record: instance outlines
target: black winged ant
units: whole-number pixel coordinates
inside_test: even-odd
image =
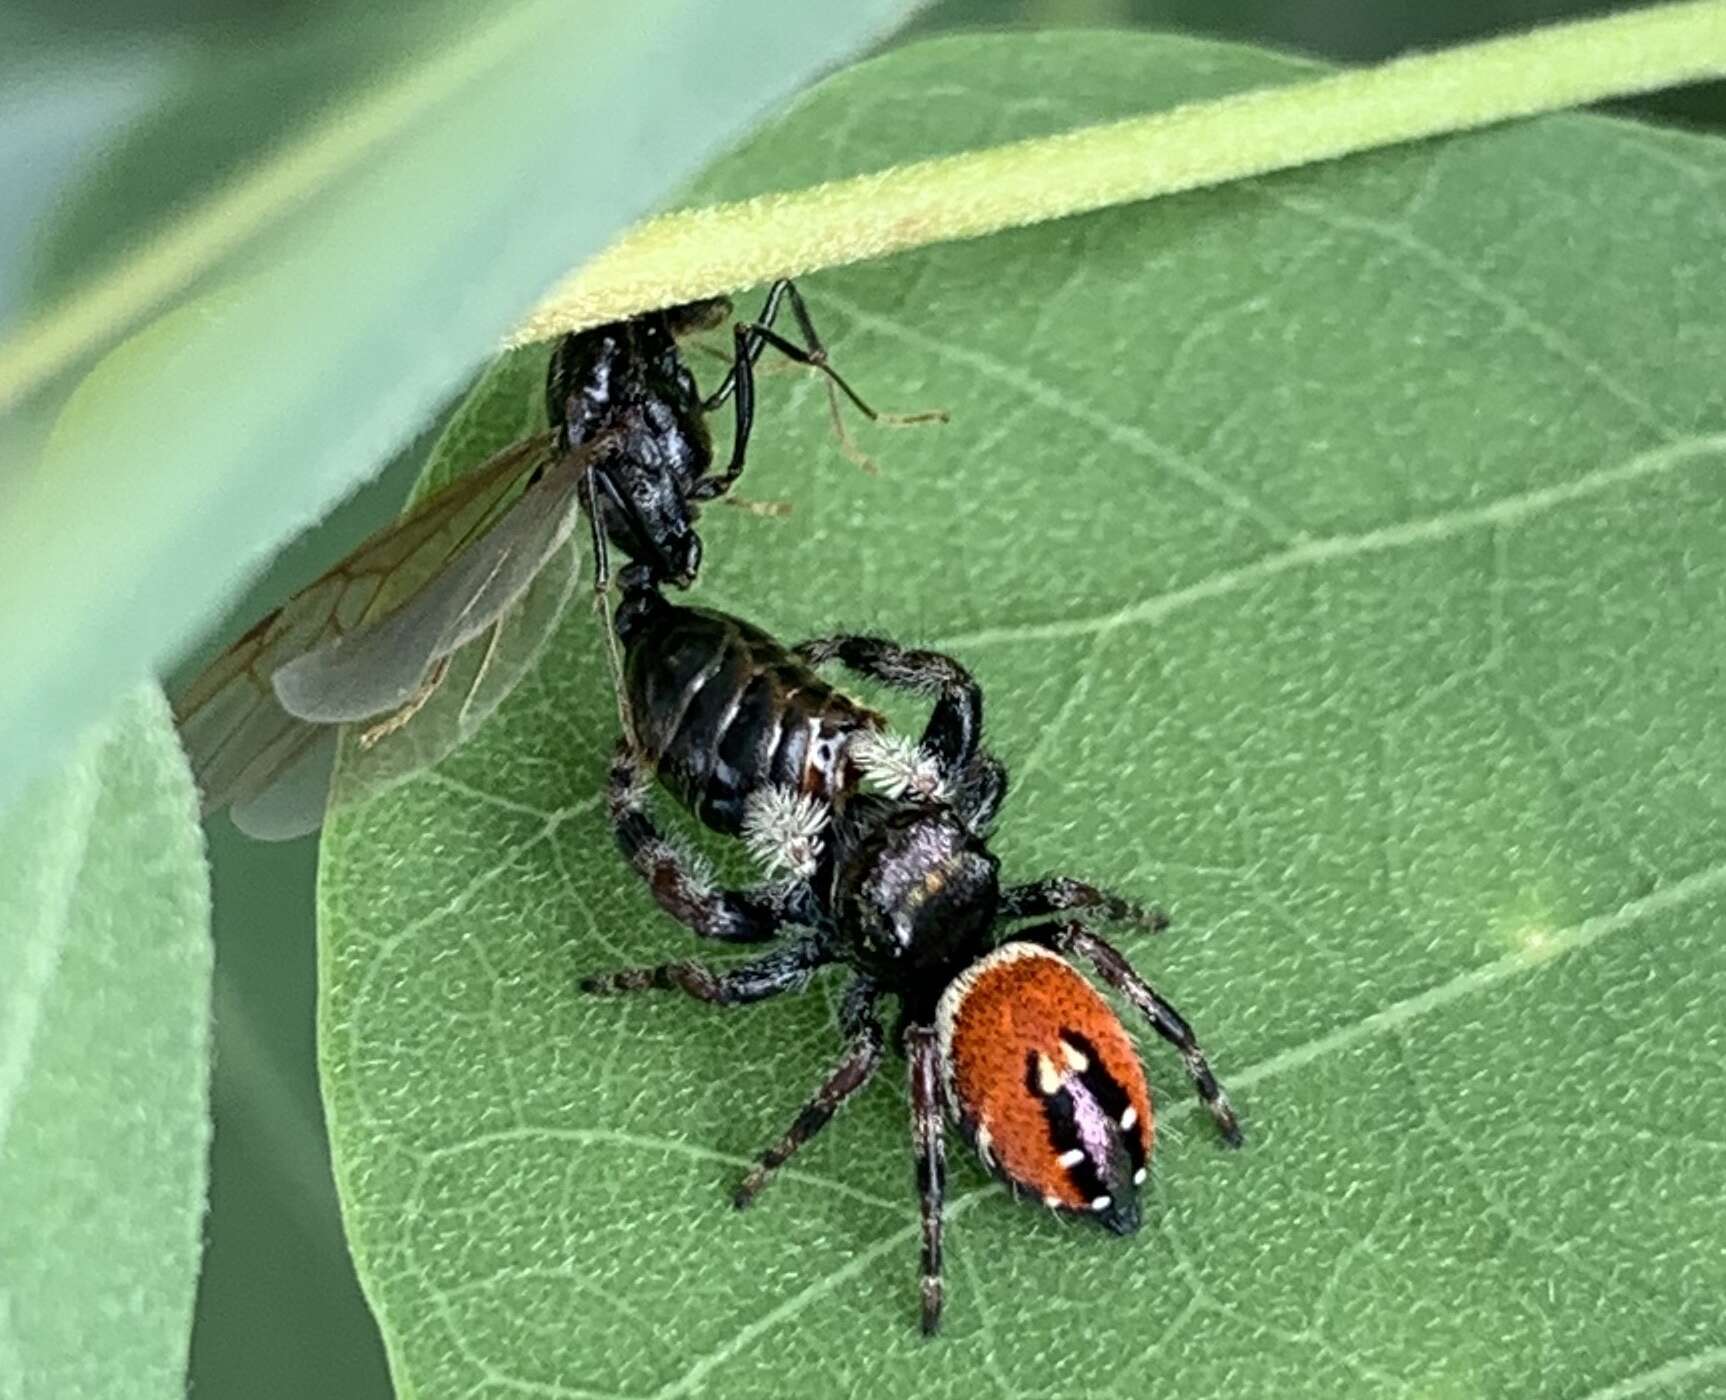
[[[820,966],[842,963],[852,974],[840,1005],[845,1054],[735,1191],[742,1208],[879,1068],[887,1041],[876,1007],[888,995],[901,1004],[893,1039],[907,1054],[922,1227],[922,1330],[935,1332],[942,1308],[943,1111],[952,1114],[987,1169],[1055,1210],[1091,1217],[1121,1235],[1137,1230],[1154,1126],[1150,1099],[1139,1057],[1114,1012],[1067,959],[1083,959],[1173,1046],[1226,1143],[1240,1144],[1239,1122],[1186,1021],[1088,922],[1094,916],[1162,928],[1164,916],[1107,890],[1064,876],[1003,887],[987,838],[1007,791],[1006,768],[982,746],[983,692],[955,659],[872,636],[836,635],[787,648],[740,618],[670,603],[646,570],[630,568],[616,619],[638,742],[621,742],[608,780],[608,808],[618,845],[664,911],[704,938],[755,944],[794,924],[804,932],[764,956],[715,968],[684,960],[590,976],[581,985],[594,994],[674,988],[716,1006],[742,1005],[803,988]],[[725,889],[655,826],[647,801],[654,776],[710,829],[743,840],[770,876],[752,888]],[[815,668],[827,662],[934,701],[922,739],[911,743],[822,679]]]
[[[699,301],[566,335],[553,350],[547,372],[548,431],[522,440],[432,495],[264,619],[195,680],[176,703],[176,718],[208,811],[230,804],[241,828],[268,839],[296,835],[321,823],[338,723],[364,722],[363,745],[412,729],[401,772],[429,764],[467,737],[529,668],[573,591],[573,557],[565,549],[582,514],[590,521],[596,598],[604,607],[615,547],[658,582],[686,588],[699,572],[702,545],[694,527],[702,504],[725,497],[742,473],[755,419],[755,365],[767,347],[818,371],[870,419],[901,422],[945,415],[877,415],[833,368],[797,288],[786,279],[773,284],[757,319],[734,324],[729,369],[714,391],[703,398],[679,348],[678,336],[719,326],[733,309],[724,297]],[[486,637],[476,672],[459,700],[428,708],[457,652]],[[729,459],[717,472],[707,416],[730,400],[735,424]],[[550,604],[535,609],[528,596],[556,558],[572,564]],[[787,304],[796,322],[801,344],[772,328]]]

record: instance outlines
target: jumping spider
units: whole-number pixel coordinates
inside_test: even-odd
[[[731,942],[764,942],[792,924],[805,931],[762,957],[716,970],[687,960],[590,976],[581,985],[593,994],[677,988],[702,1001],[733,1007],[804,988],[816,968],[838,962],[852,969],[839,1017],[848,1044],[838,1064],[737,1188],[735,1204],[747,1207],[774,1174],[879,1068],[888,1040],[877,1008],[890,995],[901,1005],[893,1037],[908,1058],[913,1140],[922,1218],[922,1330],[936,1332],[942,1308],[943,1111],[951,1112],[984,1165],[1020,1192],[1124,1234],[1136,1230],[1153,1133],[1151,1101],[1136,1050],[1116,1014],[1067,959],[1083,959],[1173,1046],[1226,1143],[1240,1145],[1239,1122],[1186,1021],[1086,920],[1093,915],[1159,929],[1163,915],[1099,887],[1065,876],[1003,887],[986,838],[1008,789],[1005,767],[981,746],[983,697],[972,676],[952,658],[868,636],[838,635],[788,648],[738,617],[671,604],[645,574],[626,571],[617,625],[638,744],[620,744],[607,787],[610,816],[620,847],[664,910],[699,935]],[[749,889],[716,889],[703,868],[660,833],[647,809],[654,775],[711,829],[745,840],[781,877]],[[835,690],[814,669],[827,661],[935,702],[920,742],[887,734],[882,718]]]

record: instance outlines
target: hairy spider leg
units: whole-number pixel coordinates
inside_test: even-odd
[[[1104,982],[1124,996],[1150,1023],[1153,1029],[1177,1050],[1198,1095],[1228,1146],[1239,1147],[1243,1139],[1238,1119],[1228,1097],[1217,1080],[1190,1026],[1175,1007],[1135,970],[1123,953],[1093,932],[1083,921],[1071,920],[1040,925],[1014,933],[1013,938],[1040,944],[1056,952],[1085,958]]]
[[[687,960],[650,966],[622,969],[581,978],[579,985],[584,992],[607,995],[646,990],[680,990],[700,1001],[723,1006],[746,1005],[805,987],[813,970],[832,959],[818,939],[806,938],[750,961],[717,970]]]
[[[761,942],[773,938],[792,918],[785,886],[764,885],[745,890],[715,888],[704,863],[679,848],[654,824],[649,808],[651,773],[628,740],[619,742],[608,777],[607,796],[608,812],[616,841],[626,860],[642,878],[659,907],[699,936],[730,942]]]
[[[884,637],[856,634],[841,634],[805,641],[793,647],[791,652],[815,667],[835,660],[853,672],[898,690],[933,697],[934,705],[919,745],[934,757],[949,782],[962,782],[979,752],[983,721],[983,693],[970,671],[954,659],[939,652],[905,647]]]
[[[986,834],[993,825],[1005,800],[1009,787],[1009,776],[1003,762],[985,750],[980,750],[958,783],[952,797],[954,808],[968,828],[980,835]]]
[[[934,1335],[938,1331],[943,1302],[942,1215],[945,1188],[944,1095],[939,1037],[931,1025],[908,1026],[905,1037],[912,1116],[912,1132],[922,1232],[921,1271],[921,1325],[924,1335]]]
[[[1100,912],[1107,920],[1137,924],[1160,932],[1170,924],[1166,913],[1158,907],[1143,905],[1117,893],[1071,877],[1053,876],[1004,889],[1001,894],[1000,917],[1005,920],[1039,917],[1078,910]]]
[[[839,1108],[871,1080],[881,1062],[886,1038],[874,1006],[881,992],[871,980],[858,976],[846,989],[840,1012],[840,1025],[848,1040],[847,1049],[837,1065],[801,1109],[782,1138],[758,1156],[757,1162],[736,1189],[732,1200],[738,1209],[747,1208],[771,1179],[775,1172],[830,1121]]]

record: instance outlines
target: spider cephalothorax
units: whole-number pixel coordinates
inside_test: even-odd
[[[876,1008],[889,995],[901,1004],[896,1037],[908,1060],[923,1226],[922,1326],[933,1333],[941,1313],[942,1112],[951,1113],[989,1171],[1054,1209],[1092,1218],[1118,1234],[1136,1231],[1155,1123],[1139,1057],[1117,1015],[1067,959],[1084,959],[1174,1046],[1226,1142],[1239,1145],[1239,1122],[1184,1019],[1086,922],[1092,915],[1160,928],[1163,916],[1103,889],[1064,876],[1004,887],[986,839],[1007,790],[1005,768],[982,747],[982,692],[952,658],[867,636],[837,636],[788,649],[740,618],[670,604],[644,575],[628,576],[618,623],[640,746],[620,745],[608,788],[618,842],[662,907],[701,936],[762,942],[792,924],[806,931],[762,957],[718,970],[683,961],[589,977],[583,987],[598,993],[669,987],[722,1006],[748,1003],[802,987],[819,966],[842,963],[853,973],[840,1008],[847,1051],[781,1140],[764,1152],[735,1195],[740,1206],[876,1072],[888,1041]],[[654,826],[646,808],[652,772],[711,828],[744,839],[775,878],[751,889],[719,889]],[[919,743],[889,735],[881,717],[838,692],[813,670],[828,660],[935,701]]]
[[[840,830],[829,887],[822,895],[836,927],[845,930],[853,963],[862,971],[893,978],[914,969],[936,969],[964,962],[987,945],[999,899],[999,864],[980,837],[947,806],[900,799],[869,804],[859,813],[857,803],[842,804],[834,823]]]

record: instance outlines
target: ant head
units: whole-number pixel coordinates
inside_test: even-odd
[[[999,897],[999,861],[945,804],[894,803],[847,854],[835,875],[835,908],[840,922],[867,961],[879,967],[937,967],[968,959],[975,949],[985,946],[997,913]]]

